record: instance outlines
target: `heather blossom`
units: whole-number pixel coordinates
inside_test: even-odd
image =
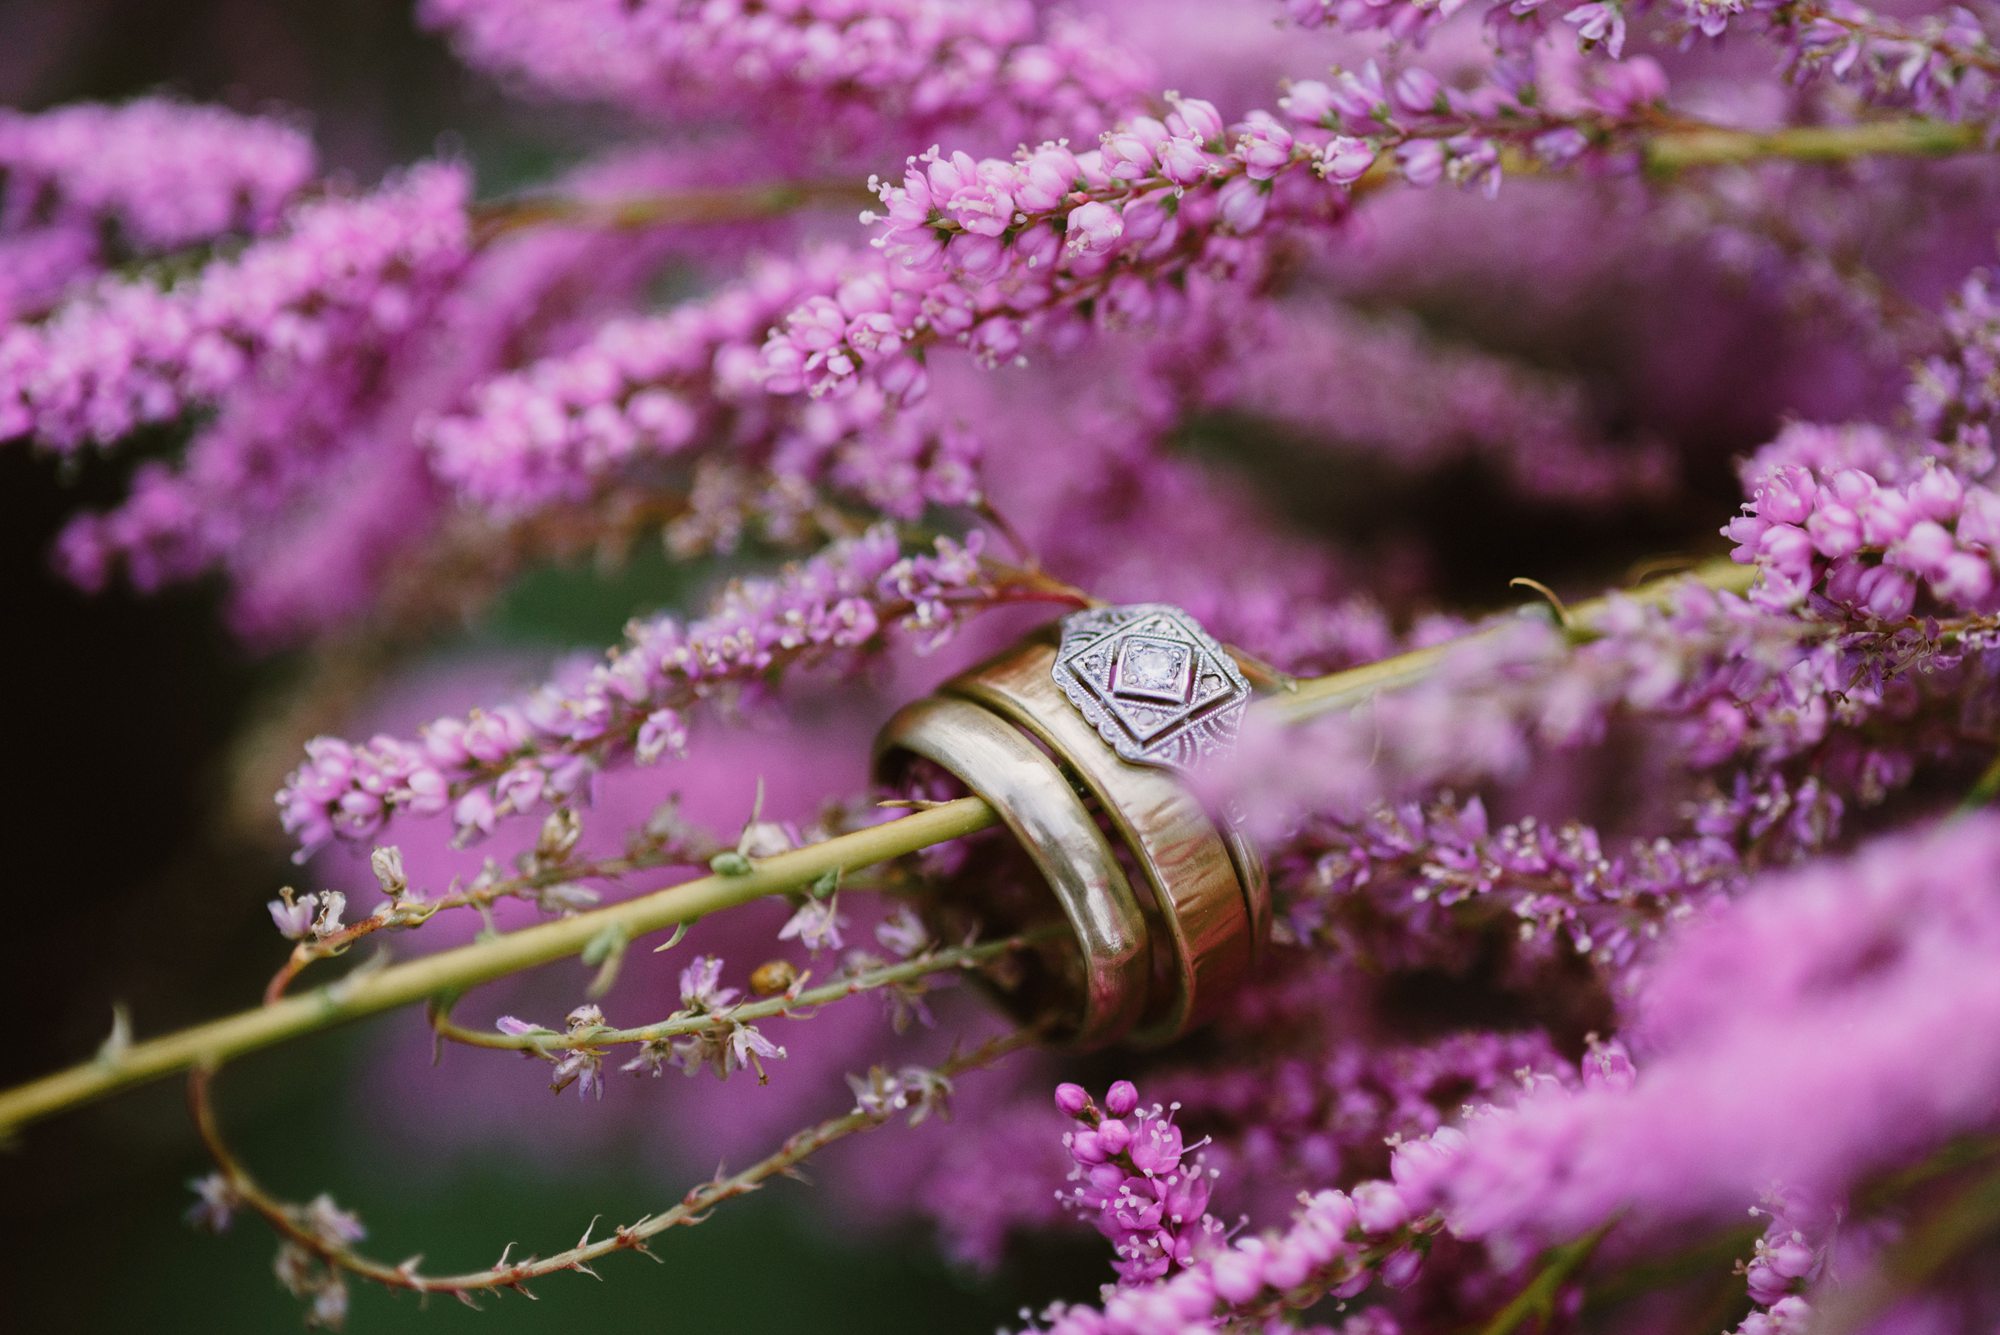
[[[1082,1128],[1064,1135],[1064,1144],[1075,1164],[1067,1205],[1092,1222],[1112,1244],[1117,1257],[1113,1267],[1128,1284],[1160,1279],[1191,1265],[1217,1248],[1224,1227],[1207,1213],[1209,1174],[1164,1107],[1140,1108],[1135,1086],[1124,1080],[1111,1085],[1100,1109],[1078,1085],[1058,1086],[1056,1104]]]
[[[404,331],[464,260],[468,179],[457,165],[423,164],[359,200],[313,200],[298,206],[279,242],[213,261],[193,278],[162,289],[143,281],[107,281],[37,325],[16,325],[0,343],[0,436],[30,435],[60,451],[117,439],[139,426],[168,420],[192,406],[216,400],[263,368],[266,360],[312,367],[356,342],[386,338]]]
[[[219,108],[143,97],[122,105],[81,103],[34,114],[0,110],[0,280],[0,316],[12,319],[41,312],[67,289],[127,260],[269,231],[318,173],[316,149],[304,131],[279,119],[243,116]]]
[[[686,967],[681,976],[681,998],[684,1011],[696,1015],[724,1015],[726,1023],[712,1030],[674,1043],[672,1060],[690,1076],[707,1066],[720,1078],[725,1078],[734,1070],[753,1066],[762,1075],[762,1061],[782,1059],[786,1051],[763,1036],[754,1025],[726,1018],[727,1010],[739,994],[737,989],[720,985],[721,959],[705,956]],[[658,1074],[657,1064],[648,1067],[653,1074]]]
[[[1535,76],[1463,93],[1416,69],[1391,82],[1376,63],[1291,88],[1278,116],[1258,110],[1232,126],[1209,102],[1169,93],[1165,117],[1139,116],[1106,133],[1099,148],[1076,153],[1064,140],[1021,150],[1012,161],[931,150],[910,160],[901,182],[878,182],[877,244],[902,273],[834,301],[815,299],[797,307],[765,346],[766,381],[776,391],[848,394],[865,378],[905,396],[924,384],[915,354],[934,339],[960,342],[988,363],[1016,357],[1037,324],[1065,325],[1084,307],[1096,307],[1105,321],[1167,324],[1183,316],[1188,300],[1165,281],[1195,271],[1224,286],[1255,283],[1262,269],[1259,237],[1287,223],[1338,220],[1373,157],[1389,156],[1408,184],[1499,187],[1503,141],[1541,159],[1575,157],[1569,137],[1582,124],[1607,133],[1640,119],[1665,90],[1656,65],[1637,61],[1555,84],[1564,94],[1544,108]]]
[[[933,555],[902,556],[893,531],[884,525],[841,545],[773,580],[739,583],[723,593],[711,615],[684,626],[670,617],[631,626],[627,648],[573,681],[550,683],[521,702],[436,721],[413,740],[380,735],[357,747],[331,737],[316,740],[279,799],[285,825],[308,851],[334,837],[369,839],[397,810],[428,817],[449,812],[462,838],[482,838],[504,817],[587,800],[596,773],[606,764],[642,752],[657,759],[660,730],[677,727],[670,716],[694,701],[753,685],[776,666],[867,650],[893,629],[913,629],[934,638],[952,629],[956,603],[993,597],[978,558],[979,544],[938,539]]]
[[[1992,1065],[1960,1040],[1991,1031],[1980,1015],[1992,1004],[1986,975],[1958,968],[1955,952],[1979,953],[1991,927],[1990,872],[1995,826],[1984,817],[1870,847],[1856,860],[1774,875],[1768,887],[1696,929],[1663,961],[1641,994],[1633,1031],[1641,1044],[1636,1081],[1534,1095],[1511,1111],[1469,1123],[1466,1140],[1428,1186],[1458,1228],[1480,1235],[1570,1236],[1637,1204],[1638,1231],[1705,1214],[1733,1213],[1770,1181],[1819,1200],[1838,1199],[1915,1145],[1939,1146],[1990,1116]],[[1950,1080],[1911,1076],[1943,1043],[1956,1052]],[[1599,1174],[1592,1165],[1615,1160],[1624,1166],[1616,1174]],[[1566,1169],[1551,1176],[1545,1156],[1559,1156]]]
[[[5,181],[0,226],[11,232],[76,224],[107,225],[116,229],[127,245],[142,253],[171,250],[241,232],[261,233],[275,226],[285,207],[316,177],[316,148],[303,130],[279,120],[244,116],[218,108],[145,97],[123,105],[77,104],[38,114],[0,113],[0,167]]]
[[[1001,136],[1085,128],[1137,101],[1146,63],[1110,41],[1101,29],[1059,12],[1048,14],[1027,0],[891,0],[687,6],[648,0],[635,4],[588,3],[555,10],[518,0],[425,0],[422,19],[449,34],[468,63],[559,97],[601,100],[651,116],[736,107],[760,117],[818,119],[856,134],[892,128],[916,136],[945,123],[975,121]]]
[[[408,447],[409,437],[489,380],[574,340],[574,323],[613,306],[688,249],[754,243],[767,229],[662,226],[627,235],[590,224],[588,213],[642,189],[708,188],[730,161],[724,146],[612,151],[561,178],[581,219],[485,236],[422,318],[398,337],[355,344],[319,362],[263,377],[228,395],[174,463],[152,462],[138,471],[126,500],[106,513],[78,515],[63,535],[58,554],[67,575],[87,588],[99,588],[119,571],[146,590],[220,570],[231,584],[233,623],[246,637],[267,645],[338,631],[388,601],[392,621],[421,625],[479,596],[460,582],[449,595],[412,565],[486,570],[491,588],[552,541],[520,525],[502,539],[481,525],[454,524],[442,466]],[[399,353],[418,336],[433,353],[419,362]],[[709,529],[726,518],[710,506]]]
[[[1884,461],[1873,472],[1847,467],[1821,476],[1805,465],[1780,465],[1758,479],[1744,515],[1727,530],[1745,560],[1755,560],[1760,573],[1759,595],[1772,601],[1797,603],[1816,592],[1846,609],[1886,622],[1910,618],[1922,593],[1949,611],[1979,613],[1994,611],[1994,543],[2000,536],[2000,497],[1984,487],[1969,488],[1951,472],[1932,466],[1903,485],[1885,484],[1876,474],[1900,471]]]
[[[749,519],[776,530],[785,510],[805,509],[820,492],[848,493],[900,518],[915,518],[925,506],[976,503],[979,438],[969,429],[916,408],[891,414],[881,395],[774,412],[756,371],[757,345],[767,327],[808,295],[853,285],[851,256],[829,251],[795,264],[762,266],[744,283],[660,318],[607,324],[586,345],[481,384],[465,407],[427,422],[421,431],[436,473],[456,494],[491,514],[512,519],[558,504],[588,501],[612,486],[634,486],[664,462],[692,456],[739,473],[764,472],[739,502]],[[696,511],[676,528],[677,545],[734,547],[736,529],[717,526],[723,506],[697,500]]]
[[[1792,0],[1675,0],[1668,4],[1621,4],[1606,0],[1565,0],[1552,4],[1488,4],[1469,7],[1483,14],[1487,39],[1502,53],[1518,53],[1564,24],[1570,40],[1587,51],[1601,47],[1614,59],[1622,55],[1633,20],[1707,39],[1719,39],[1733,29],[1748,27],[1772,38],[1780,66],[1799,77],[1839,81],[1874,99],[1913,106],[1939,118],[1987,120],[1997,111],[1993,38],[1978,13],[1963,7],[1913,17],[1843,0],[1821,3]],[[1441,4],[1410,0],[1376,3],[1359,0],[1282,0],[1288,18],[1305,27],[1329,26],[1352,32],[1377,32],[1419,43],[1466,6],[1459,0]]]
[[[1785,1193],[1747,1268],[1751,1298],[1768,1312],[1752,1316],[1745,1330],[1786,1329],[1824,1263],[1824,1222],[1805,1202],[1843,1200],[1873,1172],[1920,1146],[1939,1149],[1970,1127],[1991,1125],[1994,1064],[1953,1035],[1996,1032],[1983,1013],[1993,1004],[1986,970],[1964,968],[1960,957],[1988,950],[1995,823],[1985,816],[1869,848],[1854,861],[1772,876],[1767,889],[1692,929],[1642,987],[1632,1031],[1643,1048],[1635,1059],[1618,1046],[1593,1050],[1575,1081],[1537,1080],[1509,1107],[1485,1105],[1460,1128],[1447,1127],[1394,1149],[1390,1179],[1363,1181],[1346,1195],[1310,1199],[1287,1235],[1241,1241],[1158,1286],[1108,1291],[1103,1313],[1051,1308],[1050,1329],[1146,1329],[1144,1311],[1244,1309],[1284,1292],[1355,1292],[1371,1278],[1408,1283],[1394,1249],[1359,1262],[1355,1243],[1369,1236],[1442,1229],[1485,1245],[1496,1267],[1518,1266],[1546,1244],[1609,1228],[1633,1241],[1693,1218],[1738,1214],[1774,1181]],[[1950,1079],[1914,1075],[1945,1043],[1957,1053]],[[1081,1091],[1066,1085],[1057,1100],[1093,1115]]]

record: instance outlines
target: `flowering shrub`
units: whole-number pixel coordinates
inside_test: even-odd
[[[260,1008],[160,1040],[118,1032],[93,1064],[0,1095],[0,1131],[150,1077],[189,1071],[208,1174],[190,1218],[215,1230],[250,1215],[278,1236],[277,1275],[319,1325],[340,1326],[356,1282],[478,1301],[637,1250],[673,1264],[670,1232],[867,1131],[828,1160],[822,1196],[843,1216],[922,1216],[954,1258],[990,1268],[1027,1233],[1101,1234],[1106,1281],[1021,1315],[1033,1330],[1979,1332],[2000,1313],[2000,760],[2000,309],[1991,249],[2000,214],[2000,11],[1836,0],[1423,1],[425,0],[415,18],[514,96],[591,105],[608,142],[542,182],[500,191],[477,156],[448,151],[365,185],[325,164],[300,122],[161,99],[0,112],[0,441],[14,450],[133,457],[122,501],[69,522],[54,558],[84,588],[216,580],[244,643],[347,663],[340,704],[301,692],[297,719],[367,719],[346,697],[535,571],[658,547],[692,596],[635,606],[621,642],[562,661],[518,694],[438,704],[429,723],[300,736],[275,819],[318,888],[239,896],[291,943]],[[1001,901],[1025,873],[979,799],[867,793],[864,739],[897,703],[1054,613],[1118,600],[1177,602],[1236,650],[1265,692],[1236,750],[1197,777],[1263,847],[1277,910],[1268,958],[1204,1033],[1163,1049],[1090,1058],[1049,1050],[951,983],[1032,968],[1051,940],[914,906]],[[230,1148],[215,1072],[250,1049],[419,1002],[437,1043],[503,1050],[534,1069],[517,1082],[616,1104],[700,1076],[674,1135],[734,1163],[641,1219],[459,1274],[373,1258],[362,1219],[329,1198],[282,1200]],[[539,1011],[467,990],[572,957],[571,1000]],[[386,933],[414,943],[388,967],[331,965]]]

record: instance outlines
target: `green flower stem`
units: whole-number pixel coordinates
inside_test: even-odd
[[[215,1065],[275,1044],[409,1004],[447,1000],[481,983],[584,952],[595,941],[616,935],[627,941],[763,897],[794,891],[830,873],[846,873],[988,828],[999,818],[983,799],[970,797],[921,809],[898,819],[755,862],[744,876],[711,875],[587,913],[550,921],[407,962],[354,973],[334,983],[283,997],[267,1005],[151,1040],[108,1046],[98,1059],[0,1093],[0,1141],[40,1118],[176,1072]],[[1495,633],[1489,628],[1443,644],[1309,681],[1260,702],[1257,707],[1286,723],[1358,706],[1376,693],[1420,681],[1450,649]],[[1714,561],[1687,576],[1715,589],[1742,591],[1752,578],[1752,568]],[[1579,639],[1588,639],[1609,603],[1602,597],[1566,609],[1565,622]],[[1665,578],[1623,596],[1652,604],[1664,600],[1681,581]]]
[[[776,181],[746,186],[693,187],[598,201],[550,194],[529,194],[480,202],[473,209],[475,234],[482,243],[519,229],[543,225],[629,230],[761,220],[815,208],[867,207],[876,203],[873,194],[847,179]],[[1647,170],[1655,174],[1768,159],[1829,163],[1873,156],[1941,156],[1982,149],[1984,135],[1980,126],[1918,118],[1898,118],[1829,126],[1802,126],[1770,131],[1678,124],[1639,135],[1639,152]]]
[[[658,193],[599,200],[544,194],[523,195],[481,202],[473,207],[475,234],[483,242],[520,228],[551,224],[617,230],[640,230],[666,226],[715,224],[763,220],[817,207],[859,208],[875,202],[874,195],[850,179],[785,181],[744,186],[689,187]]]
[[[199,1066],[211,1066],[287,1040],[409,1004],[454,995],[480,983],[583,952],[596,939],[613,930],[630,940],[757,899],[790,891],[826,875],[868,866],[989,827],[998,819],[984,800],[969,798],[935,806],[883,824],[757,861],[746,875],[712,875],[600,909],[544,923],[403,963],[361,972],[258,1008],[101,1054],[99,1058],[0,1094],[0,1140],[40,1117],[152,1080]]]
[[[1301,683],[1293,689],[1261,702],[1259,708],[1269,716],[1288,725],[1360,705],[1378,693],[1416,683],[1430,674],[1444,657],[1482,639],[1505,633],[1505,622],[1451,640]],[[1745,593],[1755,577],[1755,568],[1724,560],[1705,563],[1685,576],[1718,591]],[[1604,596],[1559,609],[1558,615],[1579,642],[1592,638],[1614,598]],[[1653,606],[1664,602],[1682,582],[1678,579],[1663,579],[1615,596]],[[1535,604],[1529,610],[1542,610],[1547,604]]]
[[[1871,1327],[1876,1319],[1902,1299],[1923,1290],[1941,1272],[1960,1261],[1974,1248],[1988,1244],[2000,1230],[2000,1169],[1990,1169],[1959,1187],[1929,1214],[1918,1217],[1860,1281],[1835,1290],[1821,1306],[1812,1325],[1816,1335],[1854,1335]]]
[[[1751,131],[1704,127],[1663,132],[1644,139],[1641,151],[1644,165],[1650,173],[1668,174],[1687,169],[1773,159],[1826,163],[1873,156],[1943,156],[1982,149],[1984,132],[1981,126],[1917,118],[1905,118],[1844,125],[1800,126],[1771,131]]]
[[[1614,1224],[1606,1223],[1578,1239],[1552,1249],[1547,1255],[1542,1267],[1526,1287],[1482,1328],[1481,1335],[1510,1335],[1531,1323],[1534,1330],[1546,1330],[1551,1326],[1563,1288],[1586,1265]]]

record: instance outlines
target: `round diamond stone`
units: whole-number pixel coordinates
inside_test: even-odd
[[[1133,647],[1126,657],[1126,665],[1133,685],[1155,690],[1164,689],[1174,685],[1179,674],[1181,654],[1160,645],[1142,644]]]

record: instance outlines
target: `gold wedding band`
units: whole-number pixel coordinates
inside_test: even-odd
[[[1016,729],[988,711],[963,700],[931,696],[905,707],[887,724],[875,743],[877,779],[894,786],[908,755],[934,762],[992,805],[1044,877],[1075,937],[1066,986],[1077,1015],[1058,1039],[1082,1047],[1098,1046],[1123,1036],[1139,1019],[1147,999],[1150,967],[1146,929],[1137,900],[1113,852],[1054,762]],[[1024,995],[1006,997],[1018,1008],[1035,1009],[1047,1001],[1032,988]]]
[[[948,681],[937,694],[900,710],[876,740],[876,779],[894,788],[909,781],[912,756],[931,762],[992,805],[1038,870],[1071,932],[1039,979],[995,989],[1022,1018],[1045,1019],[1052,1009],[1067,1028],[1059,1037],[1078,1046],[1096,1046],[1125,1037],[1147,1044],[1167,1042],[1210,1017],[1251,975],[1270,927],[1269,885],[1258,853],[1230,823],[1214,819],[1178,776],[1187,758],[1228,744],[1249,689],[1224,651],[1179,609],[1150,603],[1133,608],[1096,609],[1065,619],[1060,650],[1052,627]],[[984,931],[1020,930],[1021,906],[984,903],[972,886],[930,903],[934,919],[967,907],[999,918],[981,923]]]

